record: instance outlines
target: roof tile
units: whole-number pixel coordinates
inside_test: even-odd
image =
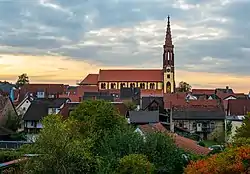
[[[109,82],[113,81],[126,82],[130,81],[139,82],[158,82],[163,81],[162,69],[142,69],[132,70],[127,69],[129,70],[100,70],[99,72],[99,76],[98,81],[104,81]]]
[[[97,85],[98,84],[98,80],[99,74],[88,74],[80,83],[80,85]]]

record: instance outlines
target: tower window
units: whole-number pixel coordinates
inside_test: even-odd
[[[106,89],[106,83],[101,83],[101,89]]]
[[[115,89],[116,88],[116,84],[115,83],[111,83],[111,89]]]
[[[150,89],[155,89],[155,84],[154,83],[150,83]]]
[[[145,83],[140,83],[140,87],[141,89],[145,89]]]
[[[167,74],[167,78],[170,78],[170,74]]]

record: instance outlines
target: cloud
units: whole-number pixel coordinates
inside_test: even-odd
[[[44,0],[28,1],[2,0],[0,3],[0,14],[1,18],[0,23],[0,54],[7,55],[24,55],[36,60],[42,57],[47,57],[47,60],[51,62],[58,60],[58,57],[66,57],[75,62],[94,62],[100,67],[125,67],[160,68],[162,61],[162,46],[164,42],[165,27],[165,20],[167,15],[171,16],[172,35],[175,46],[175,57],[176,69],[179,71],[194,73],[217,73],[221,79],[228,75],[244,78],[248,78],[250,71],[248,64],[250,44],[249,40],[250,36],[249,31],[250,27],[250,23],[248,19],[250,4],[250,0],[205,0],[201,1],[195,0],[108,0],[104,1],[94,0],[76,0],[72,1],[64,0]],[[58,66],[56,71],[68,71],[60,68],[69,68]],[[202,79],[198,79],[195,83],[203,85]],[[246,85],[246,82],[242,81],[242,85]],[[69,60],[59,59],[63,62]]]

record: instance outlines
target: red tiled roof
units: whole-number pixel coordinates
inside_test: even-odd
[[[27,93],[26,92],[34,93],[40,91],[38,90],[42,90],[48,93],[63,93],[64,91],[64,84],[27,84],[21,87],[21,92]]]
[[[201,94],[210,95],[215,94],[215,89],[192,89],[192,94],[201,95]]]
[[[147,89],[141,89],[141,96],[145,97],[148,96],[163,97],[163,90],[159,90]]]
[[[82,95],[81,97],[81,95],[73,94],[68,94],[70,95],[66,94],[61,94],[63,95],[59,95],[59,98],[68,98],[72,101],[70,102],[81,102]]]
[[[156,124],[149,125],[149,124],[144,125],[140,125],[139,128],[144,132],[153,132],[155,131],[164,132],[169,135],[172,136],[177,147],[184,149],[186,151],[188,151],[197,154],[203,155],[207,155],[210,151],[208,148],[204,147],[198,145],[196,141],[183,137],[177,134],[175,134],[168,132],[166,128],[160,123],[156,123]]]
[[[84,94],[84,92],[98,92],[98,86],[91,86],[85,85],[87,86],[78,86],[77,89],[77,93],[76,91],[77,95],[81,95],[82,97]]]
[[[228,108],[230,115],[238,116],[241,115],[246,115],[249,111],[250,113],[250,100],[246,99],[234,99],[236,100],[232,99],[234,100],[228,100]]]
[[[219,91],[215,94],[222,100],[223,100],[227,98],[232,96],[232,97],[236,98],[236,95],[234,94],[226,93]]]
[[[113,81],[124,82],[130,81],[139,82],[159,82],[163,81],[163,73],[161,69],[155,69],[149,70],[141,69],[139,70],[100,70],[99,72],[99,76],[98,81],[104,81],[109,82]]]
[[[84,78],[86,79],[83,79],[80,83],[80,85],[97,85],[98,84],[98,80],[99,74],[89,74]]]

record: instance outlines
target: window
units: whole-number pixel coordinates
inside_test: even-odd
[[[155,89],[155,84],[154,83],[150,83],[150,89]]]
[[[115,83],[111,83],[111,89],[115,89],[116,88],[116,84]]]
[[[125,87],[125,83],[121,83],[120,85],[120,89],[121,88]]]
[[[131,83],[130,86],[132,88],[136,87],[135,86],[135,83]]]
[[[167,78],[170,78],[170,74],[167,74]]]
[[[101,83],[101,89],[106,89],[106,83]]]
[[[140,87],[141,89],[145,89],[145,83],[140,83]]]

